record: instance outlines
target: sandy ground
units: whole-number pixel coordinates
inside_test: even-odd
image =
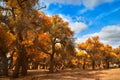
[[[29,72],[27,76],[25,77],[21,77],[16,79],[8,78],[0,78],[0,80],[120,80],[120,68],[118,69],[114,69],[100,70],[83,70],[85,71],[77,69],[71,70],[70,69],[66,70],[56,73],[52,73],[52,74],[47,72],[43,70],[29,70]]]

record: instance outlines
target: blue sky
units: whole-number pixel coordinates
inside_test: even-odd
[[[109,44],[113,46],[114,47],[116,47],[120,45],[120,0],[43,0],[43,4],[42,5],[46,4],[47,6],[47,8],[42,10],[46,13],[46,14],[51,16],[57,14],[59,14],[64,20],[69,22],[69,26],[75,33],[74,37],[78,38],[76,40],[77,43],[83,42],[88,38],[97,35],[100,37],[100,41],[106,44]]]

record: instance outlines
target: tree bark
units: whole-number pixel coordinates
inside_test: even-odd
[[[85,70],[86,62],[84,58],[84,62],[82,67],[83,69],[84,70]]]
[[[50,57],[50,65],[49,72],[53,73],[54,71],[54,58],[52,54]]]
[[[109,63],[109,59],[107,57],[105,60],[106,65],[105,68],[108,69],[109,69],[110,64]]]
[[[21,68],[22,66],[21,70],[21,74],[22,76],[26,76],[27,75],[28,63],[27,56],[25,52],[23,57],[22,55],[22,59]]]
[[[8,62],[6,54],[3,54],[1,58],[2,64],[1,69],[2,67],[2,75],[4,76],[8,76]]]
[[[27,55],[25,49],[26,48],[22,45],[18,44],[18,55],[15,65],[15,69],[13,73],[13,77],[16,78],[20,75],[19,74],[20,72],[22,76],[26,76],[27,74],[27,66],[28,68],[27,59]]]
[[[53,73],[54,71],[54,60],[55,48],[55,43],[53,41],[52,46],[52,54],[50,56],[50,65],[49,72]]]
[[[13,72],[13,78],[18,78],[20,67],[20,63],[21,65],[20,61],[20,57],[18,57],[15,64],[15,68]]]
[[[94,71],[95,67],[95,60],[92,60],[92,68]]]
[[[106,63],[107,65],[107,69],[111,68],[110,67],[110,64],[108,60]]]

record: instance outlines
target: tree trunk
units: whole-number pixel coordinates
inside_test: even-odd
[[[85,70],[86,63],[84,58],[83,68],[82,66],[83,70]]]
[[[95,67],[95,60],[92,60],[92,68],[94,71]]]
[[[2,75],[4,76],[8,76],[8,62],[6,54],[2,54],[4,55],[1,57],[2,64],[1,69],[2,67]]]
[[[106,64],[107,64],[107,68],[108,70],[110,68],[110,64],[108,60]]]
[[[13,78],[18,78],[19,73],[20,69],[20,65],[21,63],[19,59],[19,57],[18,57],[15,64],[15,68],[13,72]]]
[[[23,38],[21,32],[18,32],[18,35],[17,40],[18,38],[17,42],[17,46],[18,54],[15,66],[15,69],[13,73],[13,77],[16,78],[20,75],[19,74],[20,72],[22,76],[28,75],[27,74],[27,64],[28,66],[27,61],[27,55],[25,47],[25,45],[21,45],[21,44],[23,40]],[[21,30],[20,29],[20,31],[21,31]]]
[[[28,63],[26,54],[25,52],[23,57],[22,55],[22,61],[21,66],[22,66],[21,70],[21,74],[22,76],[26,76],[27,75]]]
[[[55,48],[55,43],[53,41],[52,48],[52,54],[50,56],[50,65],[49,72],[53,73],[54,71],[54,60]]]
[[[120,68],[120,61],[118,61],[118,68]]]
[[[110,66],[108,58],[106,58],[105,61],[106,65],[105,68],[108,69],[109,69],[109,65]]]
[[[10,57],[9,58],[10,62],[8,66],[9,69],[12,69],[14,65],[13,60],[13,56],[15,52],[15,49],[14,49]]]
[[[27,64],[28,66],[27,62],[27,58],[25,48],[24,46],[18,44],[18,55],[15,66],[15,69],[13,73],[13,77],[16,78],[20,75],[19,74],[20,72],[22,76],[26,76],[27,74]]]
[[[52,54],[50,57],[50,65],[49,72],[53,73],[54,71],[54,56]]]

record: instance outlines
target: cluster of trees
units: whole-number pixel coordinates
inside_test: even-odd
[[[83,69],[84,69],[90,65],[91,65],[90,68],[92,65],[92,69],[99,68],[106,68],[106,69],[110,68],[110,65],[114,65],[117,64],[120,68],[120,59],[119,61],[120,57],[120,53],[119,55],[120,49],[119,51],[120,47],[116,48],[112,48],[112,46],[108,45],[104,45],[103,43],[99,41],[99,37],[97,36],[95,36],[91,38],[88,38],[85,42],[78,44],[78,50],[79,48],[78,55],[77,53],[78,59],[82,62],[78,62],[81,63]]]
[[[12,68],[14,65],[13,77],[18,77],[19,73],[23,76],[27,75],[27,71],[29,63],[36,65],[41,64],[38,62],[42,61],[44,63],[40,63],[44,66],[46,61],[48,66],[49,64],[49,70],[50,72],[54,72],[54,69],[58,66],[57,61],[59,61],[63,59],[65,60],[66,59],[65,56],[67,57],[69,55],[74,55],[71,53],[74,53],[73,32],[68,26],[68,22],[64,22],[61,17],[57,16],[59,15],[50,16],[52,17],[47,16],[42,12],[39,10],[41,9],[45,7],[46,6],[40,7],[39,1],[41,0],[0,0],[0,46],[0,66],[2,74],[3,75],[7,76],[8,74],[8,68]],[[48,61],[45,60],[48,59]]]
[[[68,26],[68,22],[65,22],[59,15],[49,16],[45,15],[44,13],[39,10],[46,7],[44,6],[40,7],[39,1],[41,0],[0,0],[0,74],[2,71],[2,75],[7,76],[8,76],[8,70],[12,68],[14,68],[13,73],[13,77],[18,77],[19,73],[23,76],[27,75],[27,70],[30,69],[36,69],[41,65],[45,70],[45,68],[49,70],[49,72],[52,72],[57,71],[60,69],[71,67],[82,67],[84,70],[87,66],[91,66],[94,70],[96,65],[102,66],[100,65],[104,65],[107,69],[111,63],[114,63],[119,64],[120,60],[120,47],[115,49],[108,45],[104,45],[103,43],[99,42],[99,37],[97,36],[88,39],[86,42],[78,44],[77,49],[78,47],[79,51],[76,51],[74,41],[73,32]]]

